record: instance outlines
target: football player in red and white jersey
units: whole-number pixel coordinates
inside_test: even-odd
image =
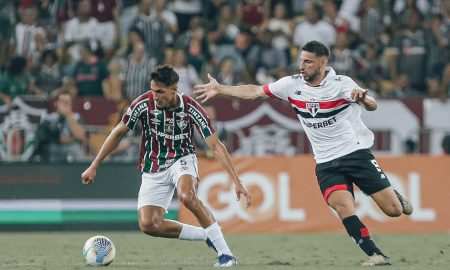
[[[310,41],[302,48],[300,56],[300,74],[282,78],[275,82],[267,85],[252,85],[230,86],[220,84],[208,74],[209,83],[195,86],[194,93],[203,103],[217,95],[231,96],[243,99],[265,99],[270,97],[288,101],[297,114],[301,124],[311,143],[316,161],[316,175],[324,198],[327,204],[336,211],[349,235],[369,257],[362,265],[388,265],[393,262],[377,247],[371,238],[368,230],[356,215],[353,188],[353,183],[373,199],[384,213],[391,217],[397,217],[403,213],[408,215],[412,213],[412,204],[392,188],[386,174],[382,170],[369,149],[373,145],[374,135],[363,123],[360,116],[362,108],[372,111],[377,109],[377,104],[374,98],[369,96],[366,89],[362,89],[349,77],[336,74],[331,67],[327,67],[329,51],[325,45],[316,41]]]

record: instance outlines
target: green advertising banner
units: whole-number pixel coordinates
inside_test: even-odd
[[[0,230],[5,230],[27,228],[36,228],[40,225],[47,229],[52,228],[60,229],[71,228],[91,228],[99,224],[114,225],[110,228],[136,228],[137,220],[137,196],[140,185],[141,177],[134,164],[125,164],[105,163],[99,168],[94,184],[88,185],[81,184],[81,173],[87,168],[88,164],[54,164],[13,163],[0,165]],[[178,219],[178,204],[174,199],[165,218]]]

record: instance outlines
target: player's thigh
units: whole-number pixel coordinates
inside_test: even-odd
[[[155,173],[142,173],[142,181],[138,197],[138,210],[142,207],[147,205],[160,207],[167,211],[171,201],[174,193],[175,187],[170,178],[169,170],[164,171]]]
[[[328,203],[336,212],[341,219],[351,216],[356,214],[355,205],[355,201],[352,193],[347,190],[335,190],[329,195],[328,199]]]
[[[331,194],[339,190],[344,190],[349,192],[353,197],[353,187],[352,183],[345,174],[338,172],[338,170],[331,168],[322,169],[320,163],[316,168],[316,173],[317,179],[324,199],[328,204],[328,200]]]
[[[368,195],[371,195],[386,189],[391,186],[387,176],[381,168],[373,156],[365,159],[357,159],[346,162],[345,166],[345,170],[347,174],[353,179],[353,183],[358,186],[361,191]]]
[[[198,163],[197,158],[193,155],[188,155],[183,157],[178,160],[172,165],[170,169],[171,173],[171,176],[173,183],[177,188],[177,192],[179,196],[183,194],[190,193],[196,195],[198,186]]]

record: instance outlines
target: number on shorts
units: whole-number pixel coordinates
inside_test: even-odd
[[[372,160],[371,161],[371,162],[377,170],[377,171],[381,173],[382,171],[380,167],[375,159],[374,159]]]

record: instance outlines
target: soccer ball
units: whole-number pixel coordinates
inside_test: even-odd
[[[84,245],[82,254],[85,260],[88,265],[97,266],[106,266],[110,264],[115,257],[115,247],[112,241],[108,238],[100,235],[96,235],[88,239]]]

